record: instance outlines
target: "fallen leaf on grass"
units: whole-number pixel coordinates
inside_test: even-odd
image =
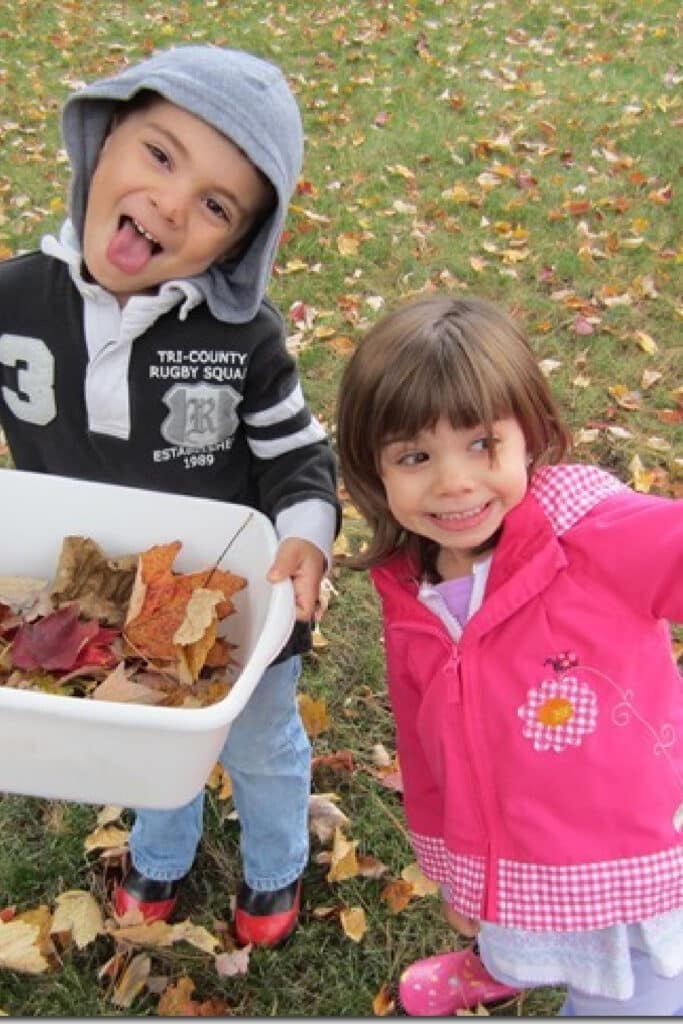
[[[411,885],[413,891],[412,895],[416,897],[430,896],[439,894],[439,885],[435,882],[424,875],[417,864],[414,862],[402,869],[401,875],[402,879]]]
[[[103,919],[101,909],[91,893],[79,890],[71,890],[58,895],[50,929],[51,934],[64,933],[70,933],[77,947],[82,950],[93,941],[103,930]]]
[[[326,843],[332,840],[337,829],[349,824],[349,818],[334,804],[340,798],[331,792],[327,794],[314,794],[309,797],[309,830],[322,843]]]
[[[388,906],[392,912],[396,914],[404,910],[409,903],[413,895],[413,888],[411,883],[401,879],[395,879],[388,883],[381,892],[380,897]]]
[[[209,788],[217,792],[217,798],[220,800],[227,800],[232,797],[233,791],[232,781],[228,773],[219,761],[214,766],[210,774],[206,784]]]
[[[341,911],[340,916],[341,925],[345,935],[355,942],[360,942],[367,931],[367,923],[364,909],[360,907],[352,907]]]
[[[133,957],[121,976],[113,991],[111,1001],[115,1006],[125,1009],[130,1008],[136,997],[142,992],[145,987],[151,971],[151,960],[146,954],[140,953]]]
[[[298,698],[299,710],[305,730],[310,739],[314,739],[323,732],[330,728],[331,722],[327,709],[325,698],[315,700],[303,692]]]
[[[396,1005],[395,1000],[391,994],[391,986],[385,982],[373,999],[372,1004],[373,1014],[380,1017],[387,1016],[395,1011]]]
[[[8,922],[0,921],[0,967],[19,972],[33,974],[45,973],[48,969],[49,963],[39,948],[40,930],[38,925],[29,923],[17,917]]]
[[[232,1009],[226,1001],[220,998],[213,998],[200,1002],[191,997],[195,989],[195,984],[189,976],[183,975],[176,984],[168,987],[159,1000],[157,1012],[160,1017],[219,1017],[232,1015]]]
[[[108,929],[108,934],[116,941],[136,945],[158,947],[166,947],[181,941],[185,941],[204,952],[212,954],[220,947],[220,941],[204,927],[193,923],[189,918],[175,924],[169,924],[163,921],[155,921],[148,923],[125,925]]]
[[[230,952],[224,952],[215,957],[215,964],[217,972],[220,976],[229,977],[240,975],[244,975],[248,974],[250,954],[252,949],[252,944],[248,945]]]
[[[128,830],[116,825],[110,824],[97,828],[84,839],[84,847],[87,853],[99,849],[106,849],[114,847],[121,847],[127,845],[130,834]]]
[[[333,847],[331,854],[331,865],[326,877],[329,882],[339,882],[359,875],[359,870],[356,852],[358,842],[354,840],[348,840],[343,834],[340,828],[335,828]]]

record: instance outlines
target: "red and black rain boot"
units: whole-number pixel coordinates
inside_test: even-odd
[[[119,918],[134,909],[140,912],[145,922],[160,921],[167,921],[175,908],[182,879],[167,881],[161,881],[150,879],[131,867],[123,882],[115,888],[113,900],[115,913]]]
[[[296,927],[299,915],[301,896],[301,878],[276,891],[265,892],[253,890],[244,882],[238,894],[235,917],[235,932],[239,943],[243,945],[252,944],[256,946],[277,946],[287,938]]]

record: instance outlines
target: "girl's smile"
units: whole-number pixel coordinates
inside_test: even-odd
[[[380,468],[389,508],[397,522],[406,530],[437,543],[445,556],[439,559],[441,574],[455,576],[468,571],[474,558],[472,552],[491,539],[501,525],[507,513],[523,499],[528,485],[526,444],[522,430],[516,420],[509,418],[494,422],[491,441],[484,427],[454,429],[448,420],[441,418],[433,430],[423,430],[414,438],[391,441],[382,448]]]

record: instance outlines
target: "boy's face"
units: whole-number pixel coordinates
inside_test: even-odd
[[[124,302],[132,295],[150,292],[165,281],[199,274],[237,248],[269,200],[269,190],[248,158],[229,139],[200,119],[169,102],[162,99],[131,113],[115,126],[104,142],[90,186],[84,225],[83,252],[85,264],[95,281]]]

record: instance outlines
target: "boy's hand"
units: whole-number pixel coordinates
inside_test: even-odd
[[[320,549],[310,542],[299,538],[287,538],[280,545],[274,562],[267,575],[268,580],[275,582],[291,577],[294,589],[296,609],[296,618],[301,621],[310,621],[313,616],[318,598],[320,585],[325,569],[325,558]]]

